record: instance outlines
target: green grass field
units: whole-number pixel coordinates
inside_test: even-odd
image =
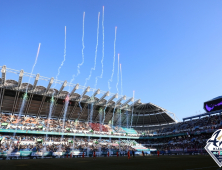
[[[125,157],[108,157],[110,158],[104,157],[96,158],[96,161],[91,158],[75,158],[47,159],[36,159],[4,160],[0,161],[0,170],[59,170],[189,170],[196,170],[200,169],[209,170],[215,170],[222,169],[218,167],[218,166],[210,156],[188,156],[183,155],[179,156],[159,156],[161,157],[154,156],[142,157],[138,156],[129,160]]]

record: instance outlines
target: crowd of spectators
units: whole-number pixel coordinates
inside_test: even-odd
[[[105,151],[110,149],[113,150],[117,149],[124,150],[133,149],[132,145],[137,144],[148,148],[162,150],[172,150],[183,151],[193,149],[203,149],[206,144],[206,142],[212,134],[213,131],[222,127],[221,123],[222,117],[221,115],[216,114],[197,119],[177,123],[158,127],[159,128],[145,128],[141,129],[137,128],[137,136],[148,136],[152,135],[152,138],[134,141],[124,140],[121,139],[117,140],[94,139],[86,137],[71,137],[49,136],[49,137],[38,135],[14,135],[0,135],[0,151],[8,151],[9,149],[21,151],[23,150],[36,151],[41,151],[45,150],[54,152],[59,151],[66,152],[73,149],[84,150],[98,150]],[[91,133],[98,134],[113,134],[121,136],[126,134],[122,127],[116,126],[112,127],[108,125],[102,125],[98,123],[78,122],[80,121],[67,120],[63,122],[63,120],[32,117],[24,116],[18,117],[18,115],[6,114],[0,114],[0,128],[3,129],[26,130],[32,131],[63,132],[83,133],[87,134]],[[179,134],[171,138],[170,134]],[[163,136],[160,138],[154,136]],[[182,131],[182,135],[179,135]]]
[[[180,122],[172,124],[160,126],[143,128],[136,128],[138,134],[143,135],[163,135],[177,133],[186,132],[190,133],[189,132],[197,131],[201,130],[214,129],[221,127],[222,117],[222,115],[215,114],[217,115],[212,115],[206,116],[202,118],[193,119],[188,121]]]
[[[44,151],[59,152],[68,152],[72,150],[76,150],[83,151],[90,150],[99,151],[118,150],[125,151],[134,149],[130,146],[136,141],[126,142],[119,140],[115,140],[95,139],[76,137],[73,138],[69,137],[58,137],[52,136],[48,137],[39,135],[38,136],[30,135],[22,135],[18,136],[8,135],[1,135],[0,138],[0,152],[7,151],[15,152],[18,151],[31,151],[36,152],[36,151],[40,152]]]
[[[108,125],[104,125],[97,123],[93,123],[83,122],[75,120],[67,120],[63,121],[62,119],[55,119],[51,118],[51,119],[41,117],[23,116],[18,117],[18,115],[16,115],[5,113],[1,113],[0,116],[0,128],[3,129],[21,130],[32,131],[40,131],[55,132],[74,133],[78,133],[91,134],[91,133],[103,135],[108,135],[125,136],[126,132],[120,127],[116,126],[112,128],[112,127]],[[132,134],[132,136],[136,136],[134,135]]]

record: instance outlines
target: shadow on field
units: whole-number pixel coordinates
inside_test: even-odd
[[[189,170],[196,170],[200,169],[209,170],[216,170],[220,169],[214,161],[210,156],[187,156],[184,155],[180,156],[160,156],[159,158],[155,156],[141,157],[136,157],[129,160],[125,157],[108,157],[110,158],[104,157],[96,158],[95,160],[91,158],[72,158],[50,159],[31,159],[9,160],[4,160],[0,161],[0,170]]]

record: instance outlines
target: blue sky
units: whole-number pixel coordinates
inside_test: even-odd
[[[104,91],[108,91],[108,81],[111,75],[114,50],[114,38],[115,26],[117,26],[116,55],[120,52],[120,60],[123,72],[123,94],[131,97],[135,89],[135,98],[140,99],[144,103],[150,102],[165,108],[174,113],[180,120],[184,117],[203,112],[203,102],[221,95],[222,79],[221,71],[222,53],[222,1],[218,0],[213,1],[203,0],[171,0],[167,1],[163,0],[156,1],[144,0],[95,0],[91,1],[83,0],[45,1],[41,0],[35,1],[19,0],[0,1],[0,66],[5,65],[10,68],[31,72],[39,42],[41,46],[38,61],[33,73],[48,77],[55,77],[64,55],[64,27],[67,27],[67,50],[66,60],[57,79],[70,81],[73,74],[77,74],[77,65],[82,62],[82,17],[85,10],[85,47],[84,51],[85,61],[80,69],[81,73],[73,82],[83,85],[94,63],[96,40],[97,20],[98,12],[102,12],[102,6],[105,6],[105,50],[103,78],[98,80],[97,87]],[[101,75],[102,41],[102,17],[100,17],[100,26],[98,52],[96,69],[92,74],[91,79],[87,82],[87,86],[94,87],[95,77]],[[111,84],[111,92],[116,94],[117,72],[117,59],[116,57],[114,78]],[[15,75],[8,73],[7,79],[17,79]],[[46,85],[48,82],[40,81],[38,85]],[[121,94],[121,83],[119,82],[118,89]],[[29,81],[25,76],[24,81]]]

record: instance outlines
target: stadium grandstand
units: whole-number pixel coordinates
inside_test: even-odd
[[[32,158],[45,157],[81,156],[84,152],[84,156],[92,156],[94,150],[98,156],[106,156],[108,151],[114,157],[118,152],[121,155],[127,155],[128,151],[132,153],[141,154],[143,150],[147,154],[155,154],[158,149],[161,154],[203,154],[207,152],[204,149],[207,140],[215,130],[221,128],[221,109],[218,101],[222,99],[221,97],[205,102],[206,113],[186,118],[182,122],[178,122],[175,115],[167,110],[152,103],[143,103],[139,100],[132,97],[122,96],[109,92],[105,92],[99,89],[95,89],[57,80],[38,75],[32,75],[23,71],[19,71],[2,66],[1,71],[2,76],[0,82],[0,159],[10,159],[14,157],[28,157]],[[18,75],[18,81],[5,79],[7,71]],[[23,76],[33,77],[35,80],[33,84],[23,82]],[[37,85],[40,79],[49,82],[46,87]],[[51,88],[53,83],[61,84],[60,90]],[[73,87],[71,93],[62,90],[67,86]],[[82,94],[75,93],[78,88],[83,90]],[[94,92],[92,96],[87,95],[89,91]],[[102,96],[97,98],[98,93]]]

